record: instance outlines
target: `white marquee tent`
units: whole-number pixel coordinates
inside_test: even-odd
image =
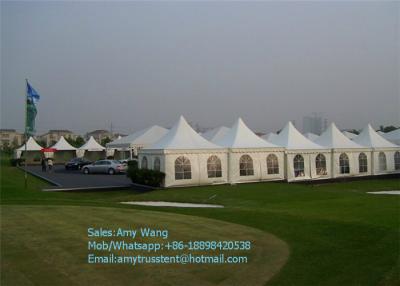
[[[106,144],[107,149],[113,152],[109,152],[110,156],[112,154],[116,156],[124,157],[119,159],[129,158],[131,160],[133,155],[137,155],[137,151],[142,148],[150,145],[154,143],[164,136],[168,131],[168,129],[155,125],[148,128],[141,130],[129,135],[115,140],[111,142]]]
[[[101,145],[91,136],[87,142],[85,144],[78,148],[76,152],[78,157],[84,157],[88,159],[93,161],[101,159],[106,157],[105,149],[107,149]]]
[[[388,132],[383,135],[384,138],[393,143],[400,146],[400,128],[395,130]]]
[[[330,151],[327,149],[316,144],[301,134],[290,121],[284,127],[277,136],[270,139],[271,142],[279,146],[285,147],[286,159],[286,179],[289,181],[316,179],[325,179],[330,177]]]
[[[352,139],[353,139],[359,135],[356,134],[351,132],[345,131],[342,132],[347,138]]]
[[[369,123],[362,131],[353,141],[363,146],[371,148],[372,156],[373,159],[371,169],[373,175],[390,173],[393,172],[400,172],[400,147],[390,142],[381,136],[374,130]]]
[[[220,127],[215,128],[206,132],[202,134],[201,135],[206,139],[214,143],[219,140],[227,134],[228,131],[229,133],[230,128],[224,126],[220,126]]]
[[[27,142],[26,145],[26,150],[27,152],[26,157],[27,163],[40,162],[40,159],[42,155],[40,151],[44,148],[37,143],[33,137],[30,137]],[[15,158],[19,159],[23,154],[25,151],[25,144],[23,144],[23,145],[15,150]],[[25,156],[26,155],[22,156],[25,157]]]
[[[268,142],[256,135],[253,131],[248,128],[240,117],[225,135],[214,143],[220,146],[228,149],[228,179],[229,183],[234,183],[269,180],[284,180],[284,148],[275,145]]]
[[[305,133],[304,136],[310,140],[312,141],[316,140],[319,136],[319,135],[309,132],[307,133]]]
[[[276,137],[279,135],[277,134],[272,132],[270,133],[269,133],[265,135],[261,136],[261,138],[267,141],[271,141],[271,139]]]
[[[190,185],[205,185],[212,184],[227,183],[227,150],[208,141],[191,128],[185,119],[181,116],[178,121],[160,140],[149,146],[139,150],[138,155],[139,167],[162,171],[166,173],[164,187]]]
[[[56,151],[53,156],[54,158],[55,163],[64,163],[75,157],[77,148],[76,148],[69,144],[63,136],[59,137],[61,138],[50,148],[56,149]]]
[[[331,123],[329,127],[323,132],[319,138],[314,141],[316,143],[324,147],[331,149],[331,162],[332,178],[350,176],[367,175],[371,175],[371,160],[370,149],[360,145],[354,142],[347,137],[338,129],[334,123]]]

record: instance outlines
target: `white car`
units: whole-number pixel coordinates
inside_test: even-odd
[[[113,175],[117,173],[121,173],[126,172],[127,166],[116,160],[100,160],[88,165],[86,165],[82,168],[82,172],[85,174],[102,173]]]

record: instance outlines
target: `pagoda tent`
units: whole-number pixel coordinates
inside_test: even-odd
[[[26,155],[25,152],[25,144],[15,150],[15,158],[19,159],[22,158],[26,160],[27,164],[39,164],[43,156],[42,151],[43,147],[42,147],[35,141],[33,137],[30,137],[26,143]]]
[[[87,142],[76,150],[76,153],[78,157],[83,157],[87,159],[87,160],[94,161],[98,160],[103,159],[106,157],[106,153],[105,149],[107,149],[101,145],[91,136]]]
[[[383,136],[384,138],[392,143],[397,145],[400,146],[400,128],[395,130],[394,130],[390,132],[385,133]]]
[[[229,128],[224,126],[220,126],[211,130],[209,130],[201,135],[206,139],[209,141],[214,143],[219,140],[227,134],[227,131],[228,133],[230,129]]]
[[[400,147],[390,142],[381,136],[374,130],[369,123],[362,131],[353,141],[360,145],[371,148],[371,156],[373,159],[371,163],[372,164],[371,169],[373,175],[393,173],[394,172],[400,172]]]
[[[191,128],[185,119],[181,116],[174,126],[159,140],[153,144],[149,146],[139,150],[138,155],[139,168],[147,169],[159,170],[165,173],[164,187],[179,186],[187,186],[217,184],[227,183],[227,152],[225,148],[222,148],[208,141]]]
[[[351,140],[358,136],[357,134],[351,132],[345,131],[341,132],[349,139],[351,139]]]
[[[115,159],[131,159],[136,156],[139,149],[143,148],[152,144],[156,142],[168,132],[168,129],[155,125],[150,127],[136,132],[127,136],[122,137],[115,140],[111,142],[106,144],[107,151],[113,155]]]
[[[347,137],[338,129],[334,123],[331,123],[329,127],[321,134],[319,138],[314,141],[316,143],[331,150],[331,162],[332,176],[333,178],[340,177],[371,175],[371,160],[370,149],[360,145],[354,142]]]
[[[279,135],[277,134],[272,132],[270,133],[269,133],[265,135],[261,136],[261,138],[267,141],[271,141],[271,139],[276,137]]]
[[[285,171],[284,164],[284,148],[280,147],[268,142],[257,135],[247,127],[240,117],[230,129],[225,136],[215,142],[217,145],[228,149],[228,182],[232,184],[237,183],[262,181],[277,180],[284,180],[284,175]]]
[[[50,148],[57,150],[54,153],[53,157],[54,161],[55,164],[68,162],[70,160],[75,157],[76,157],[76,148],[69,144],[63,136],[59,137],[61,138]]]
[[[319,136],[319,135],[309,132],[307,133],[305,133],[304,136],[308,139],[312,141],[316,140]]]
[[[276,137],[272,137],[269,142],[285,148],[285,154],[286,176],[287,181],[293,181],[317,179],[325,179],[330,177],[331,170],[330,165],[330,150],[313,142],[304,136],[295,128],[291,122],[288,122]]]

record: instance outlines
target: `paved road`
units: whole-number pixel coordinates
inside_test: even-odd
[[[28,166],[27,168],[28,172],[45,179],[54,184],[57,184],[57,186],[47,188],[55,190],[81,188],[84,189],[104,188],[117,187],[127,187],[131,186],[131,180],[124,174],[109,175],[105,174],[91,174],[85,175],[79,171],[65,170],[64,166],[60,165],[56,165],[52,172],[41,172],[41,166]]]

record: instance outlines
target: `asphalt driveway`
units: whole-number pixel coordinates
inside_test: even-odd
[[[92,174],[84,175],[81,171],[73,170],[65,170],[64,165],[55,165],[52,172],[41,172],[41,166],[28,166],[27,171],[33,175],[41,178],[51,183],[54,186],[44,190],[63,191],[70,190],[89,189],[127,188],[131,186],[131,180],[127,177],[125,173],[112,175],[104,174]]]

